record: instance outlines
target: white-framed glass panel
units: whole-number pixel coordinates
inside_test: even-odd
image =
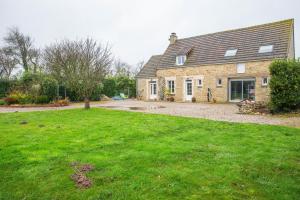
[[[231,56],[235,56],[237,52],[237,49],[230,49],[226,51],[224,56],[226,57]]]
[[[186,60],[186,56],[184,55],[179,55],[181,56],[176,56],[176,65],[183,65],[184,64]]]
[[[168,80],[167,83],[168,89],[171,94],[174,94],[175,92],[175,81],[173,80]]]
[[[245,64],[237,64],[237,73],[245,73]]]
[[[156,99],[157,97],[157,82],[155,81],[151,81],[149,82],[150,86],[150,99]]]
[[[262,86],[267,86],[269,81],[268,77],[263,77],[262,80]]]
[[[273,45],[266,45],[264,46],[260,46],[259,51],[259,53],[268,53],[273,51]]]
[[[222,79],[220,78],[219,77],[216,81],[216,85],[219,87],[222,86]]]
[[[202,87],[203,85],[203,78],[200,78],[196,80],[197,85],[198,87]]]
[[[251,100],[255,100],[255,79],[233,79],[229,80],[229,101],[232,102],[237,102],[241,101],[245,99]]]

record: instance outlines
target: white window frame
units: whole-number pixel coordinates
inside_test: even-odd
[[[263,45],[265,46],[260,46],[258,53],[269,53],[273,52],[273,47],[275,46],[271,45]]]
[[[261,84],[263,86],[268,86],[269,82],[269,78],[267,77],[262,77]],[[265,83],[264,81],[266,78],[267,82]]]
[[[218,87],[222,87],[222,78],[217,78],[216,81],[216,86]],[[220,85],[219,80],[221,80],[221,84]]]
[[[186,60],[186,55],[178,55],[180,56],[176,56],[176,65],[184,65],[184,64]]]
[[[237,65],[237,73],[245,73],[245,68],[246,68],[244,63],[240,63],[238,64]]]
[[[167,87],[170,92],[170,94],[175,94],[175,80],[167,80]],[[173,88],[172,87],[172,83],[171,85],[171,89],[170,86],[170,82],[173,82]],[[173,89],[173,91],[171,90]]]
[[[197,77],[196,82],[197,87],[203,87],[203,77],[199,78],[198,79]],[[201,84],[199,84],[199,81],[201,81]]]
[[[170,94],[175,94],[176,92],[176,77],[165,77],[166,87],[166,89],[170,90]],[[174,81],[174,92],[171,91],[169,87],[169,81]]]
[[[224,57],[230,57],[235,56],[238,50],[239,49],[229,49],[225,52]]]

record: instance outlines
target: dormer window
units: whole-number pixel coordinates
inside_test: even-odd
[[[266,45],[264,46],[260,46],[259,51],[259,53],[269,53],[273,51],[273,45]]]
[[[186,60],[186,56],[184,55],[179,55],[181,56],[176,56],[176,65],[183,65],[184,64]]]
[[[228,49],[225,53],[225,55],[223,56],[227,57],[231,56],[235,56],[237,52],[237,49]]]

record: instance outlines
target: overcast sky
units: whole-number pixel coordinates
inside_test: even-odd
[[[93,38],[101,42],[108,42],[112,45],[115,56],[133,65],[142,60],[146,61],[151,55],[158,54],[162,54],[169,43],[168,39],[171,32],[176,32],[179,38],[187,37],[231,29],[244,27],[276,21],[291,18],[295,19],[296,56],[300,58],[300,40],[298,36],[300,32],[300,0],[125,0],[22,0],[0,0],[0,38],[7,32],[7,27],[17,26],[23,32],[32,36],[35,40],[36,46],[41,47],[64,38],[75,39],[84,38],[88,36]]]

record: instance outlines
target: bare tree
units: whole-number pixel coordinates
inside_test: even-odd
[[[6,48],[10,49],[14,56],[17,60],[18,64],[22,65],[25,71],[29,71],[30,70],[30,66],[33,65],[35,66],[33,70],[37,70],[35,64],[37,64],[36,59],[38,55],[38,51],[34,48],[32,37],[22,34],[17,27],[12,27],[14,28],[10,28],[7,34],[4,38],[4,42],[6,43]]]
[[[53,74],[61,80],[64,80],[67,86],[77,91],[80,96],[84,98],[85,104],[86,109],[90,108],[90,104],[89,100],[93,92],[97,86],[104,78],[109,72],[110,67],[112,63],[112,55],[109,45],[103,46],[92,39],[88,38],[87,39],[78,41],[73,41],[65,40],[59,43],[54,44],[46,48],[45,52],[44,57],[48,71]]]
[[[142,69],[144,65],[144,61],[141,61],[137,63],[136,66],[136,67],[133,72],[133,76],[135,77],[140,71]]]
[[[3,79],[9,79],[11,76],[14,69],[16,69],[16,67],[17,63],[18,63],[16,58],[15,58],[10,50],[6,48],[1,48],[0,51],[0,78]]]
[[[130,77],[132,74],[132,66],[127,63],[120,60],[121,59],[116,59],[114,62],[114,72],[113,74],[117,76],[125,76]]]

